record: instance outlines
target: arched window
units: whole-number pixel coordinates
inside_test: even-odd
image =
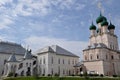
[[[33,61],[33,65],[37,64],[36,63],[36,61]]]
[[[99,55],[97,53],[97,59],[99,59]]]
[[[91,61],[93,59],[93,55],[91,53],[90,57]]]
[[[114,58],[113,54],[111,57],[112,61]]]
[[[85,54],[85,60],[87,60],[87,56]]]

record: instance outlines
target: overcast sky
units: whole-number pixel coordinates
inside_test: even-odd
[[[38,49],[42,48],[49,45],[58,45],[80,56],[82,55],[82,50],[87,46],[90,32],[89,31],[89,25],[90,27],[92,20],[96,26],[96,19],[99,15],[101,10],[103,15],[107,18],[108,22],[111,20],[111,21],[116,27],[116,31],[115,31],[119,38],[119,44],[120,42],[120,0],[0,0],[0,39],[4,41],[10,41],[15,42],[19,44],[23,44],[25,48],[28,44],[32,50],[35,51]]]

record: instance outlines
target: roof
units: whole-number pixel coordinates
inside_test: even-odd
[[[25,48],[24,48],[19,44],[14,43],[10,42],[8,42],[0,41],[0,52],[3,53],[12,54],[13,53],[17,54],[24,55],[25,51],[26,52]]]
[[[105,44],[101,43],[97,43],[93,44],[89,46],[88,45],[86,49],[99,48],[106,48],[107,46]]]
[[[13,54],[9,57],[8,62],[17,62],[15,55],[16,54]]]
[[[53,46],[48,46],[44,48],[40,49],[36,52],[38,55],[42,53],[51,52],[56,53],[58,55],[62,55],[76,57],[80,57],[68,51],[57,45],[51,45]]]
[[[78,63],[73,66],[75,67],[79,67],[84,64],[82,62],[78,62]]]

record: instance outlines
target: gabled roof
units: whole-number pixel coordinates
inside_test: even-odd
[[[54,54],[62,55],[76,57],[80,57],[64,49],[57,45],[51,45],[53,46],[48,46],[39,50],[36,52],[38,55],[42,53],[51,52],[56,53]]]
[[[17,62],[15,55],[16,54],[13,54],[9,57],[8,62]]]

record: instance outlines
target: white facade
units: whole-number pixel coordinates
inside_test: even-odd
[[[73,66],[77,63],[79,62],[79,57],[69,52],[58,46],[54,45],[55,46],[50,46],[43,50],[41,50],[36,53],[38,53],[37,57],[38,57],[37,61],[38,59],[38,65],[39,75],[44,75],[46,76],[50,74],[50,75],[54,75],[57,74],[61,76],[65,76],[74,74],[74,68]],[[61,52],[62,49],[64,52],[59,54],[58,52]]]

